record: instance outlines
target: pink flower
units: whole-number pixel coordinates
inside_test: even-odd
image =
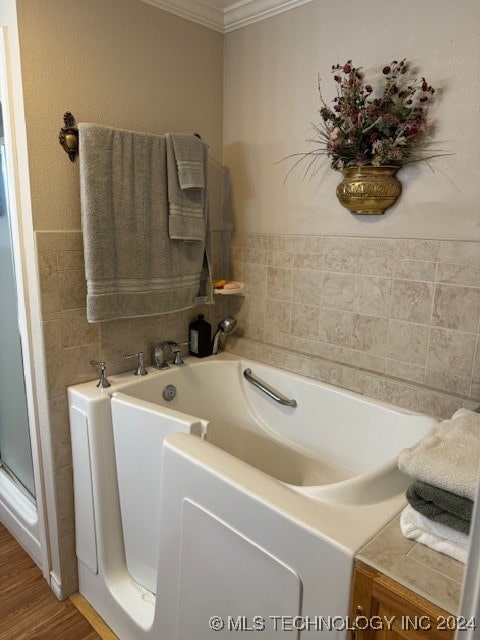
[[[330,133],[330,140],[333,141],[337,140],[338,137],[340,133],[340,131],[339,127],[335,127]]]
[[[347,63],[343,67],[343,71],[346,75],[347,74],[351,73],[352,69],[351,65]]]

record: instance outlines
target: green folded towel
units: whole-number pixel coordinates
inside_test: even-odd
[[[413,508],[418,512],[435,522],[443,524],[468,535],[472,517],[473,505],[473,501],[421,481],[414,481],[407,490],[406,495],[408,501]]]

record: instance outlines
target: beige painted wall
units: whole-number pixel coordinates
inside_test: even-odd
[[[110,126],[155,133],[170,131],[198,131],[209,145],[211,158],[220,162],[222,150],[223,35],[168,13],[138,0],[18,0],[18,15],[29,153],[34,225],[35,230],[76,230],[80,228],[78,164],[72,165],[59,146],[57,139],[65,111],[71,111],[79,122],[94,122]]]
[[[477,106],[480,99],[480,3],[476,0],[464,0],[454,3],[449,0],[317,0],[309,4],[228,34],[226,38],[224,134],[224,159],[231,172],[233,187],[232,213],[236,230],[259,233],[324,234],[455,239],[480,239],[480,217],[478,201],[480,131]],[[454,155],[433,160],[433,173],[425,163],[402,169],[399,176],[405,188],[400,201],[382,217],[366,219],[350,215],[336,200],[335,190],[341,175],[329,169],[327,158],[320,174],[312,180],[302,179],[301,171],[294,172],[284,186],[283,181],[291,162],[274,164],[288,155],[309,149],[304,140],[311,136],[310,122],[318,120],[317,74],[322,75],[326,102],[335,94],[330,71],[331,65],[352,58],[356,65],[372,71],[402,56],[412,60],[431,83],[439,89],[438,103],[432,114],[437,122],[436,139],[441,147]]]

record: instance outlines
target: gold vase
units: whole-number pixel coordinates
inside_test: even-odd
[[[382,215],[386,209],[394,204],[400,195],[402,188],[400,181],[396,178],[396,174],[400,167],[396,166],[359,166],[344,168],[342,172],[344,177],[337,187],[336,194],[341,204],[354,214],[371,215]]]

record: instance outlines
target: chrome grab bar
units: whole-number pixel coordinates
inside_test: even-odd
[[[282,405],[289,406],[294,408],[297,407],[297,403],[295,399],[289,399],[287,398],[264,382],[255,377],[252,373],[250,368],[244,369],[243,375],[245,379],[275,401]]]

